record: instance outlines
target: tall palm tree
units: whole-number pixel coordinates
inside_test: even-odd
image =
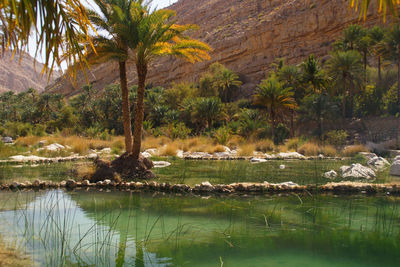
[[[17,50],[22,50],[27,48],[33,33],[37,43],[36,54],[42,51],[42,45],[44,50],[45,58],[44,71],[52,71],[55,65],[60,66],[63,59],[70,64],[80,61],[84,63],[84,53],[80,47],[82,39],[89,40],[88,31],[92,26],[86,15],[84,7],[80,0],[31,0],[27,1],[17,0],[2,0],[0,3],[0,46]],[[67,59],[62,56],[68,54]]]
[[[370,39],[370,42],[372,53],[376,56],[378,64],[378,80],[379,84],[381,83],[382,79],[382,73],[381,75],[382,70],[381,63],[382,51],[383,41],[385,36],[385,32],[383,28],[379,26],[375,26],[367,32]]]
[[[386,58],[394,63],[397,67],[397,78],[398,94],[397,103],[400,104],[400,24],[397,24],[392,27],[387,34],[385,38],[385,54]]]
[[[131,116],[128,85],[127,82],[127,70],[126,66],[129,56],[129,48],[137,46],[138,42],[138,32],[140,13],[145,11],[145,7],[142,6],[142,1],[134,0],[94,0],[101,13],[91,10],[87,10],[86,12],[89,19],[95,27],[99,34],[91,38],[95,51],[90,51],[87,56],[88,62],[93,64],[105,62],[110,60],[118,62],[119,68],[120,83],[122,99],[122,110],[125,141],[125,148],[127,153],[131,153],[133,141],[132,135]]]
[[[313,94],[314,93],[318,93],[322,91],[322,90],[325,86],[327,80],[324,72],[320,66],[319,61],[313,56],[315,55],[310,55],[306,61],[305,61],[301,64],[302,70],[302,82],[307,86],[311,86]]]
[[[353,97],[356,92],[356,90],[360,88],[363,81],[364,73],[362,58],[358,51],[352,50],[348,51],[336,52],[328,62],[327,66],[329,74],[333,82],[336,86],[337,90],[341,91],[343,96],[342,113],[343,117],[346,118],[346,99],[348,94],[350,107],[349,114],[352,117],[353,101]]]
[[[176,13],[170,10],[158,10],[152,11],[147,7],[142,6],[146,11],[140,13],[140,21],[138,29],[138,42],[137,46],[130,46],[134,52],[133,59],[136,65],[138,79],[137,100],[135,109],[134,126],[134,140],[132,153],[133,159],[138,159],[140,153],[142,137],[142,127],[144,115],[144,93],[149,64],[158,57],[171,55],[182,58],[193,63],[197,61],[201,61],[209,58],[208,52],[211,48],[206,44],[197,40],[191,39],[185,34],[188,31],[197,28],[193,25],[177,25],[173,19]]]
[[[239,79],[238,75],[232,71],[226,68],[224,68],[221,73],[218,74],[214,82],[214,85],[224,93],[224,98],[225,102],[230,102],[231,100],[230,94],[230,89],[235,87],[235,88],[239,87],[243,84],[242,83]]]
[[[280,82],[276,76],[274,74],[268,78],[262,81],[258,86],[255,93],[254,98],[254,104],[262,107],[266,109],[269,115],[271,121],[272,127],[272,134],[275,139],[275,131],[277,124],[284,116],[286,112],[291,111],[297,108],[297,105],[294,98],[293,99],[294,94],[293,89],[289,87],[285,87],[282,82]]]

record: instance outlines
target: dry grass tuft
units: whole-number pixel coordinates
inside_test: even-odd
[[[25,146],[31,146],[35,145],[40,141],[44,139],[43,137],[35,136],[28,136],[24,137],[21,137],[16,140],[16,144],[18,145]]]
[[[368,148],[367,148],[363,145],[349,145],[351,146],[347,146],[342,150],[342,154],[347,157],[351,157],[356,155],[360,152],[369,152]]]
[[[239,156],[253,156],[253,152],[256,150],[256,146],[253,144],[243,144],[239,146],[238,153]]]
[[[298,152],[306,156],[315,156],[319,154],[320,152],[320,147],[317,145],[319,144],[309,142],[304,144],[298,148]]]
[[[213,148],[209,151],[207,152],[210,153],[225,152],[225,147],[221,145],[215,145],[217,146],[213,146]]]
[[[173,142],[168,144],[167,144],[160,149],[160,156],[176,156],[177,152],[179,148],[177,144]]]
[[[285,143],[285,145],[287,149],[287,151],[297,151],[300,146],[300,139],[298,138],[290,138],[292,139],[288,139]]]
[[[268,139],[263,139],[258,141],[257,141],[254,143],[256,151],[260,151],[266,153],[266,152],[270,152],[274,151],[275,147],[274,142],[272,140]]]
[[[324,156],[333,157],[337,156],[338,154],[338,153],[335,147],[331,145],[326,145],[321,148],[321,152]]]

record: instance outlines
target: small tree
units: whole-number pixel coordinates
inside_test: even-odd
[[[296,109],[297,105],[294,98],[293,99],[294,94],[293,89],[289,87],[284,87],[283,83],[280,82],[275,75],[271,75],[270,77],[262,81],[257,88],[254,97],[254,104],[262,107],[266,109],[269,115],[272,126],[272,134],[275,139],[275,130],[278,122],[282,120],[287,112]]]

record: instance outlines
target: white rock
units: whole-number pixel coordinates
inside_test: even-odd
[[[87,158],[92,159],[94,159],[98,157],[99,156],[95,153],[90,153],[92,154],[88,154],[87,157]]]
[[[400,161],[400,155],[396,156],[394,159],[394,163],[396,161]]]
[[[284,159],[304,159],[305,157],[305,156],[297,152],[288,152],[284,153],[282,152],[277,154],[278,157]]]
[[[193,158],[203,158],[212,157],[212,155],[208,153],[204,152],[192,152],[188,154],[190,155],[189,156]]]
[[[107,153],[107,154],[111,153],[111,148],[104,148],[99,152],[103,153]]]
[[[40,147],[44,147],[48,142],[47,140],[42,140],[38,142],[38,146]]]
[[[372,179],[376,177],[375,171],[370,168],[357,163],[358,164],[353,164],[350,166],[344,166],[340,167],[341,174],[343,178],[347,178],[366,179]]]
[[[267,162],[267,160],[262,158],[251,158],[250,161],[252,163],[258,163]]]
[[[231,156],[231,153],[229,152],[217,152],[213,154],[215,157],[227,158]]]
[[[378,170],[384,169],[385,168],[391,164],[385,159],[381,157],[377,157],[377,156],[373,158],[372,158],[369,160],[368,160],[367,164],[372,167]]]
[[[225,151],[226,152],[231,153],[231,149],[229,147],[225,146],[223,146],[223,147]]]
[[[400,160],[397,160],[396,162],[395,160],[391,166],[390,171],[390,175],[396,176],[400,176]]]
[[[54,143],[49,145],[44,147],[45,150],[50,151],[57,151],[65,149],[66,148],[62,145],[57,143]]]
[[[149,148],[151,149],[147,149],[143,152],[146,152],[150,154],[152,156],[158,156],[159,154],[159,153],[158,149],[154,148]]]
[[[146,152],[143,152],[141,153],[143,157],[148,158],[153,156],[149,153],[145,151]]]
[[[287,182],[280,183],[277,185],[295,186],[298,186],[298,184],[291,181],[289,181]]]
[[[324,173],[324,177],[328,179],[333,179],[337,177],[338,175],[336,171],[332,170],[329,171]]]
[[[203,187],[212,187],[212,184],[210,182],[206,181],[207,182],[202,182],[201,185]]]
[[[11,160],[19,162],[38,161],[45,160],[47,159],[47,158],[35,156],[33,155],[29,156],[17,155],[15,156],[8,157],[11,159]]]
[[[162,168],[167,167],[171,165],[171,163],[166,161],[153,161],[154,167],[155,168]]]
[[[286,168],[286,166],[282,164],[278,167],[282,170]]]
[[[184,157],[184,153],[183,150],[177,150],[176,155],[178,158],[183,158]]]

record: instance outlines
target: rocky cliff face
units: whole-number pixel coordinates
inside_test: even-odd
[[[191,35],[213,46],[212,61],[190,64],[179,59],[169,58],[160,59],[151,66],[148,81],[155,85],[165,85],[183,80],[194,81],[215,61],[222,63],[239,74],[244,83],[243,90],[249,92],[265,77],[271,63],[277,58],[284,57],[288,63],[298,63],[312,53],[319,57],[327,54],[333,41],[338,38],[345,27],[352,23],[360,23],[357,15],[349,8],[347,0],[213,0],[180,0],[169,8],[177,10],[177,18],[179,23],[193,23],[200,26],[200,30]],[[95,82],[94,87],[101,89],[107,84],[118,82],[118,69],[115,63],[111,62],[93,67],[89,76],[89,82]],[[78,92],[83,84],[88,82],[80,74],[75,85],[65,79],[60,79],[54,84],[48,88],[49,91],[72,95]],[[379,23],[380,19],[377,15],[369,15],[363,24],[368,25]],[[130,84],[135,83],[136,76],[134,66],[130,64],[128,75]]]
[[[54,80],[52,78],[49,82],[47,74],[43,75],[42,76],[41,72],[43,65],[35,61],[32,57],[25,53],[21,58],[19,55],[15,55],[13,59],[11,52],[5,52],[0,58],[0,93],[7,91],[21,92],[26,90],[30,88],[33,88],[39,91],[43,91],[46,86]],[[55,72],[53,76],[57,76],[59,74]]]

